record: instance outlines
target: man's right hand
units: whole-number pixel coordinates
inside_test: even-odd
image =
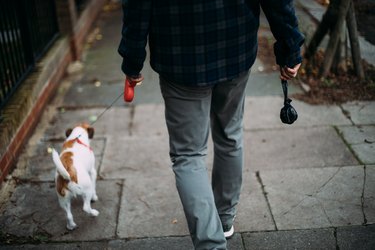
[[[124,101],[126,102],[130,102],[133,100],[134,96],[134,90],[135,86],[141,84],[144,78],[143,77],[140,73],[139,75],[135,76],[126,76],[125,82],[124,95]]]
[[[126,75],[126,77],[131,83],[135,83],[137,85],[141,84],[144,78],[141,74],[134,76],[130,76]]]

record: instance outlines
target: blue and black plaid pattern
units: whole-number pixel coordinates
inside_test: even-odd
[[[257,32],[259,25],[260,4],[267,15],[277,42],[275,46],[275,50],[278,61],[283,64],[296,64],[301,61],[300,54],[300,46],[303,39],[297,28],[292,1],[274,0],[264,1],[248,0],[129,0],[123,0],[124,20],[122,35],[123,35],[119,48],[119,52],[124,58],[122,68],[126,75],[136,75],[141,71],[146,54],[145,49],[148,35],[151,56],[150,63],[154,70],[166,79],[178,83],[197,86],[205,86],[232,79],[249,69],[256,58],[257,46]]]

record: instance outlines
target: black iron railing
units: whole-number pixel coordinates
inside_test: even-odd
[[[4,106],[17,88],[31,71],[35,65],[36,61],[43,55],[55,39],[58,33],[57,19],[54,0],[0,0],[0,78],[1,82],[0,89],[0,109]]]
[[[75,0],[75,4],[76,10],[78,15],[80,15],[85,8],[86,6],[90,1],[91,0]]]

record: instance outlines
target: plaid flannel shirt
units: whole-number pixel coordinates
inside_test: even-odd
[[[259,25],[260,6],[264,12],[276,41],[274,48],[277,64],[292,67],[301,62],[300,47],[305,39],[299,31],[292,0],[122,0],[123,15],[122,37],[118,51],[123,58],[122,69],[126,75],[138,75],[142,69],[146,56],[147,39],[150,49],[150,63],[153,69],[166,79],[178,83],[196,86],[205,86],[232,79],[250,69],[255,60],[257,51],[257,33]]]

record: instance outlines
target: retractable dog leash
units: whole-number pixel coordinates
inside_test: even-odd
[[[104,114],[107,111],[123,96],[124,101],[127,102],[132,102],[132,101],[134,98],[134,94],[135,94],[134,90],[135,86],[139,85],[142,82],[140,81],[133,81],[126,77],[124,86],[124,90],[110,105],[106,107],[104,111],[98,115],[94,121],[90,123],[91,126],[97,122]]]
[[[122,92],[110,105],[106,107],[104,111],[97,116],[94,121],[93,120],[90,124],[92,127],[101,117],[102,116],[103,116],[105,112],[111,108],[118,100],[119,99],[123,96],[124,92]]]
[[[103,110],[90,124],[90,126],[93,126],[109,109],[123,96],[124,101],[127,102],[131,102],[134,98],[134,89],[137,85],[141,84],[143,77],[142,79],[137,81],[133,81],[126,77],[125,82],[124,91],[118,96],[114,99],[114,101]],[[49,145],[47,150],[50,154],[51,153],[55,150],[53,146]],[[79,135],[74,139],[76,140],[81,144],[79,140],[79,139],[81,135]]]
[[[282,87],[284,96],[284,107],[281,109],[280,114],[280,118],[283,123],[287,124],[291,124],[295,121],[297,120],[298,116],[297,112],[291,104],[289,104],[293,101],[289,98],[288,97],[288,82],[285,80],[281,80]]]
[[[131,102],[133,100],[134,96],[134,90],[135,86],[139,83],[136,81],[132,81],[128,78],[125,79],[124,92],[124,101],[127,102]]]

